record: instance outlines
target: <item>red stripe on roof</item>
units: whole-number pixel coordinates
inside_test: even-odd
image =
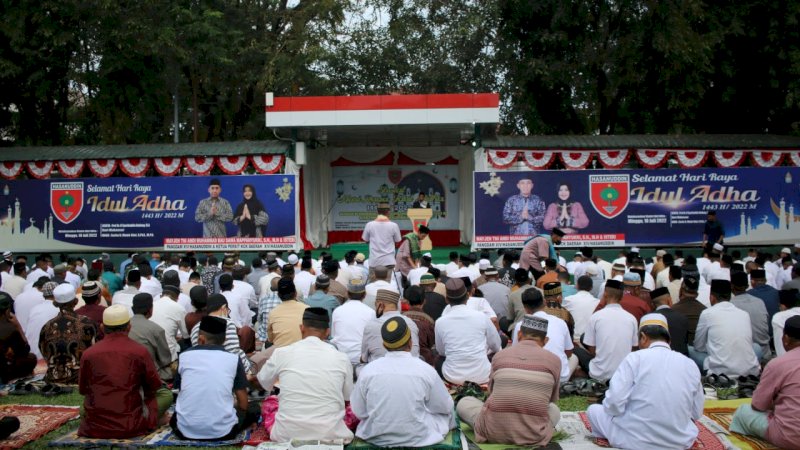
[[[303,112],[326,111],[379,110],[428,109],[461,108],[499,108],[499,93],[481,93],[479,94],[428,94],[394,95],[352,96],[279,97],[274,97],[274,106],[266,107],[266,112]]]

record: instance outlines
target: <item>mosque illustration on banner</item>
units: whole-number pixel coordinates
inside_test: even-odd
[[[778,218],[778,226],[769,223],[769,215],[764,215],[760,217],[756,217],[755,220],[761,220],[761,223],[754,226],[753,221],[753,217],[746,216],[745,213],[740,213],[739,234],[730,238],[725,238],[725,243],[749,243],[772,242],[782,241],[787,242],[794,242],[800,239],[800,217],[795,215],[794,205],[789,205],[787,210],[785,201],[782,197],[780,201],[777,205],[771,200],[772,211]]]
[[[91,248],[86,246],[59,241],[54,238],[54,219],[52,214],[44,219],[41,226],[37,226],[35,218],[28,218],[28,226],[23,229],[23,225],[24,221],[21,212],[21,205],[18,197],[13,204],[13,211],[10,202],[5,215],[0,221],[0,240],[9,243],[13,243],[13,248],[26,251],[45,250],[60,250],[73,249],[77,247]]]

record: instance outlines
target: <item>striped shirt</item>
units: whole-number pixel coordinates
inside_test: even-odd
[[[259,299],[256,326],[256,340],[263,342],[267,340],[267,325],[270,312],[276,307],[282,303],[282,301],[278,296],[276,292],[270,290],[268,293]]]
[[[223,318],[226,320],[227,324],[225,339],[223,346],[226,351],[238,356],[246,372],[250,373],[251,369],[255,368],[253,364],[247,357],[243,350],[241,349],[236,325],[230,318]],[[193,328],[191,332],[191,342],[193,347],[199,345],[198,336],[199,338],[200,325],[199,321]]]
[[[478,442],[512,443],[516,445],[546,445],[552,437],[554,430],[548,415],[548,406],[559,399],[559,382],[561,363],[557,357],[530,340],[524,340],[499,352],[492,359],[491,386],[492,390],[475,423],[474,429]]]

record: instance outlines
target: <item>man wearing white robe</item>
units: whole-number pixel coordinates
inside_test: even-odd
[[[593,436],[606,438],[612,447],[631,449],[680,448],[689,449],[697,438],[698,430],[693,421],[701,418],[703,414],[704,393],[702,387],[700,373],[693,361],[681,354],[670,349],[668,327],[665,316],[656,313],[643,316],[639,328],[639,346],[642,350],[631,353],[625,358],[612,378],[603,403],[590,406],[587,412]]]

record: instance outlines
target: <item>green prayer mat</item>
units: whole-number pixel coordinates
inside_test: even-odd
[[[476,440],[474,430],[467,424],[461,421],[460,430],[470,442],[477,446],[482,450],[512,450],[523,449],[528,450],[537,447],[527,446],[521,446],[510,444],[477,443]]]
[[[462,424],[456,418],[456,428],[450,431],[443,441],[433,445],[424,447],[391,447],[392,449],[399,450],[421,450],[425,449],[434,450],[462,450],[462,442],[461,437],[462,433],[458,426]],[[345,447],[348,450],[374,450],[383,449],[384,447],[373,445],[357,437],[355,437],[351,443]]]

